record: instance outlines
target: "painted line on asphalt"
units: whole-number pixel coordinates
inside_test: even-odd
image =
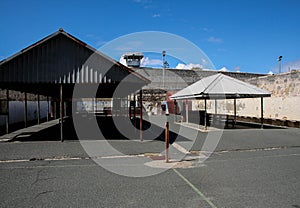
[[[172,170],[185,182],[196,192],[199,196],[209,204],[211,208],[217,208],[212,202],[211,200],[210,200],[197,188],[186,178],[179,172],[175,169]]]
[[[38,158],[22,159],[18,159],[4,160],[0,160],[0,163],[17,163],[26,162],[43,161],[60,161],[77,160],[87,160],[91,158],[87,157],[59,157],[57,158]]]
[[[229,159],[219,159],[206,161],[205,163],[212,163],[221,162],[234,161],[251,160],[257,159],[272,158],[290,157],[293,156],[300,156],[300,154],[295,153],[295,154],[278,155],[271,155],[259,156],[255,156],[246,158],[236,159],[231,158]]]
[[[100,159],[116,159],[129,158],[146,157],[144,154],[139,154],[135,155],[125,155],[107,156],[103,156],[85,157],[67,157],[61,156],[63,157],[45,158],[39,158],[21,159],[0,160],[0,164],[3,163],[17,163],[24,162],[43,161],[62,161],[77,160],[81,160]]]
[[[176,149],[184,154],[189,154],[190,152],[182,146],[175,142],[171,145],[175,148],[176,148]]]
[[[1,167],[0,170],[5,170],[22,169],[38,169],[43,168],[41,169],[50,168],[64,168],[81,167],[96,167],[100,165],[94,164],[89,164],[83,165],[85,164],[78,165],[80,164],[75,164],[73,165],[47,165],[31,166],[25,166],[9,167]]]
[[[265,151],[270,151],[275,150],[288,149],[299,148],[300,146],[280,146],[278,147],[270,147],[258,148],[246,149],[248,148],[244,149],[232,149],[224,150],[214,151],[218,153],[237,152],[248,152]]]

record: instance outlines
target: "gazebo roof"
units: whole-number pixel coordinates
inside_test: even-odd
[[[224,99],[245,98],[266,97],[270,97],[271,93],[267,91],[261,89],[255,86],[225,75],[221,73],[204,78],[185,88],[172,95],[170,99]]]

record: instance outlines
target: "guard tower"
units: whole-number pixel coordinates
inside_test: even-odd
[[[123,57],[126,61],[126,65],[129,67],[140,67],[140,65],[141,59],[145,56],[142,53],[138,52],[128,52],[123,55]]]

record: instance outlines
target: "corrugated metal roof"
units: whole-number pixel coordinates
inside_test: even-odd
[[[105,55],[61,29],[58,30],[58,31],[27,47],[10,57],[5,59],[0,62],[0,82],[5,83],[68,83],[72,84],[79,83],[102,83],[119,82],[125,77],[132,73],[131,82],[143,82],[146,84],[150,82],[149,80],[125,66]]]
[[[183,89],[171,96],[171,99],[220,99],[241,98],[265,97],[271,96],[270,92],[263,90],[255,86],[239,80],[225,75],[220,73],[220,74],[213,75],[202,79],[187,87]]]

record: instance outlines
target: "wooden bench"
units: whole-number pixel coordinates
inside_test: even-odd
[[[218,125],[225,124],[225,127],[228,128],[229,128],[229,124],[233,127],[231,128],[235,128],[236,122],[234,118],[234,116],[225,114],[209,114],[209,123],[213,125]]]

